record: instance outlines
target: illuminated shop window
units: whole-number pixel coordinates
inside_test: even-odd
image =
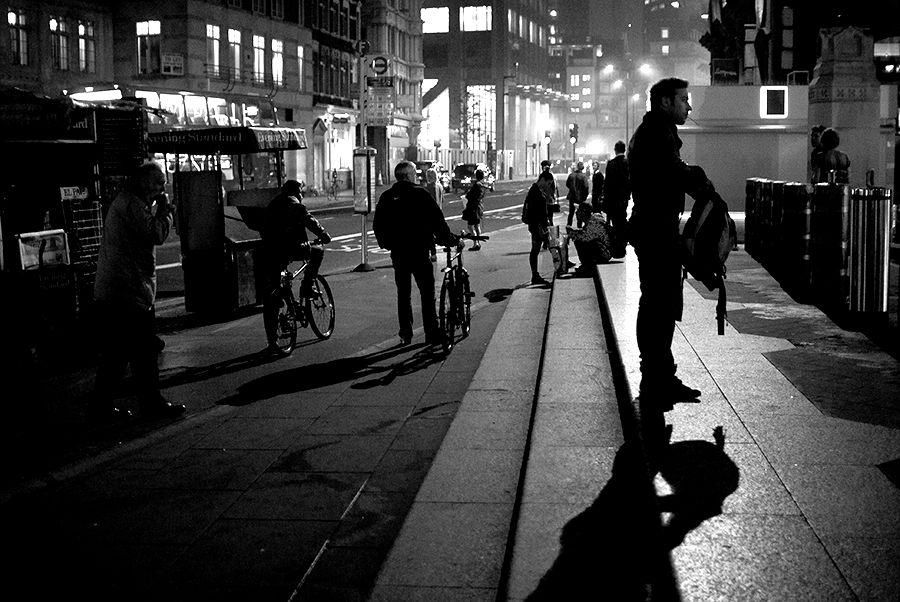
[[[432,8],[422,8],[420,13],[423,24],[423,34],[428,33],[445,33],[449,32],[449,7],[434,7]]]
[[[494,86],[466,86],[466,113],[463,117],[461,125],[461,132],[467,148],[478,150],[487,150],[489,142],[496,143],[495,122],[496,93]]]
[[[492,6],[464,6],[460,8],[460,27],[461,31],[490,31],[492,28]]]
[[[206,26],[207,52],[207,65],[206,63],[207,74],[218,78],[220,71],[220,29],[218,25],[208,24]]]
[[[79,68],[82,72],[92,73],[96,71],[95,30],[93,21],[85,20],[80,20],[78,24],[78,36]]]
[[[283,85],[284,81],[283,47],[283,40],[273,39],[271,41],[272,60],[271,62],[273,82],[277,85]]]
[[[158,74],[160,71],[160,21],[156,20],[150,21],[136,22],[137,48],[137,61],[138,73],[143,74]]]
[[[55,69],[64,71],[69,69],[68,52],[68,31],[66,21],[58,16],[50,16],[49,25],[51,33],[51,56],[52,64]]]
[[[761,86],[760,91],[760,117],[763,119],[786,119],[788,115],[788,86]]]
[[[13,65],[29,65],[27,18],[23,9],[8,9],[8,23],[10,39],[10,46]]]
[[[257,83],[263,83],[265,74],[265,38],[262,36],[254,35],[252,38],[254,63],[253,74],[253,80]]]

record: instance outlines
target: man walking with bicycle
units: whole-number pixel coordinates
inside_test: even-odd
[[[411,300],[411,278],[415,279],[420,294],[423,324],[427,344],[432,345],[442,343],[435,306],[435,283],[434,268],[430,258],[430,252],[435,242],[445,246],[457,245],[460,238],[451,232],[440,209],[425,188],[417,184],[416,167],[412,161],[402,161],[393,169],[396,181],[390,189],[382,193],[376,206],[373,222],[373,230],[380,247],[390,250],[397,291],[397,306],[401,344],[406,345],[410,343],[413,335],[413,318]]]
[[[287,180],[283,185],[280,193],[272,199],[266,209],[263,227],[261,232],[266,278],[266,290],[270,290],[278,285],[281,272],[291,261],[304,260],[308,262],[300,288],[300,297],[310,297],[313,293],[313,285],[324,257],[324,248],[309,244],[307,230],[313,232],[325,245],[332,239],[325,229],[308,211],[302,202],[301,184],[295,180]]]

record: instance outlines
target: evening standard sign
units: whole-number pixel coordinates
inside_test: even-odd
[[[259,127],[221,127],[157,132],[148,135],[151,152],[170,153],[211,154],[217,153],[232,154],[239,154],[277,150],[299,150],[308,148],[305,130],[297,128]]]

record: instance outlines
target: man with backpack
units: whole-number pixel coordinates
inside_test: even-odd
[[[650,88],[650,111],[644,115],[630,142],[627,159],[634,203],[628,226],[629,240],[635,249],[639,263],[641,293],[637,318],[637,340],[640,353],[641,386],[640,394],[641,401],[664,411],[671,409],[673,403],[697,401],[701,391],[686,386],[676,375],[676,367],[671,349],[676,322],[681,320],[683,310],[681,247],[679,228],[680,215],[685,210],[685,192],[698,199],[714,190],[701,167],[687,165],[680,157],[681,142],[676,127],[684,124],[691,108],[688,98],[688,81],[667,77]]]

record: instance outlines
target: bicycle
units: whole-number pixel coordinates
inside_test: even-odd
[[[317,337],[322,340],[328,339],[333,333],[335,322],[335,308],[331,290],[324,276],[318,275],[313,283],[311,296],[301,297],[299,291],[300,277],[307,268],[308,262],[304,260],[298,269],[292,270],[287,266],[281,271],[279,285],[267,294],[264,303],[264,323],[268,342],[271,349],[281,356],[289,356],[296,346],[298,327],[303,328],[309,326]],[[311,242],[312,245],[322,245],[318,239]]]
[[[439,325],[442,336],[442,345],[445,353],[449,353],[455,343],[456,331],[460,333],[460,339],[467,337],[470,331],[471,323],[471,300],[474,295],[470,288],[469,277],[463,263],[463,253],[464,245],[461,240],[454,253],[453,247],[444,247],[446,254],[446,266],[440,270],[444,275],[440,294]],[[478,236],[462,232],[460,238],[478,242],[489,240],[490,236]]]

